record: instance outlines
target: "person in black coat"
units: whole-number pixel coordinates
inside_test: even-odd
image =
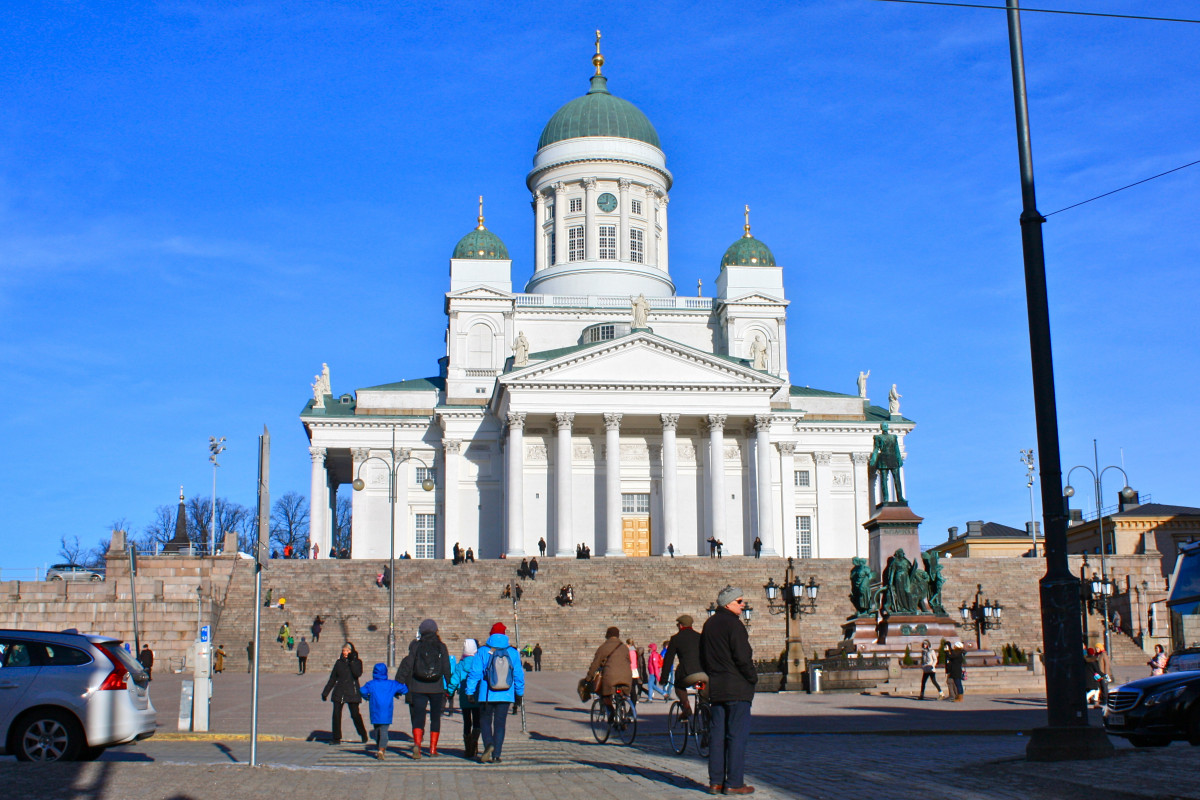
[[[709,793],[750,794],[755,790],[744,783],[745,752],[749,738],[751,710],[757,679],[748,633],[739,615],[745,606],[744,593],[739,589],[728,585],[718,593],[716,612],[707,620],[701,633],[700,650],[701,665],[709,677],[709,693],[712,717],[709,762]]]
[[[329,679],[321,695],[322,701],[329,700],[332,693],[332,733],[331,744],[341,744],[342,705],[347,705],[355,728],[364,744],[368,741],[367,732],[360,713],[359,707],[361,700],[359,681],[363,671],[363,665],[352,643],[348,642],[343,645],[341,655],[332,668]]]
[[[421,621],[418,629],[419,637],[410,643],[408,653],[397,669],[395,679],[409,686],[410,721],[412,725],[413,745],[412,758],[421,759],[421,748],[425,729],[427,708],[429,715],[429,756],[436,757],[447,680],[451,675],[450,657],[447,647],[439,638],[437,623],[431,619]],[[437,651],[438,673],[433,679],[417,676],[418,662],[418,651],[431,648]]]
[[[955,641],[947,655],[945,668],[948,678],[948,682],[953,690],[954,697],[952,699],[956,702],[962,702],[963,692],[963,684],[965,661],[965,652],[961,641]]]
[[[708,683],[708,676],[702,668],[700,658],[700,645],[701,635],[693,629],[693,619],[690,615],[684,614],[676,618],[677,632],[669,641],[663,656],[663,665],[657,680],[665,686],[671,673],[672,666],[677,658],[679,663],[676,673],[675,690],[682,709],[682,716],[685,720],[691,713],[687,692],[688,688],[700,682]],[[707,685],[703,691],[707,694]]]

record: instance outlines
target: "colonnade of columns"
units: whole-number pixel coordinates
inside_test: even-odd
[[[631,262],[631,231],[634,226],[645,228],[643,263],[668,271],[666,239],[668,196],[655,187],[636,184],[624,177],[617,180],[619,198],[617,225],[617,260]],[[532,203],[536,213],[535,236],[535,270],[540,271],[553,264],[562,264],[568,261],[568,227],[579,224],[574,217],[568,225],[567,184],[560,181],[533,192]],[[598,225],[596,199],[601,192],[597,182],[604,178],[588,177],[579,181],[583,188],[584,260],[596,260],[599,256]],[[631,201],[636,199],[644,203],[641,214],[631,218]],[[553,196],[553,220],[547,218],[548,197]],[[555,244],[550,254],[551,240]]]

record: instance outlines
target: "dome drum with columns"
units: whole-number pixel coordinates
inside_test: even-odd
[[[352,496],[352,558],[387,558],[389,522],[388,465],[396,462],[399,492],[395,507],[396,551],[420,558],[448,558],[456,543],[482,557],[535,553],[542,537],[553,555],[570,556],[584,543],[598,556],[640,556],[707,553],[707,539],[720,539],[729,554],[748,553],[757,536],[765,553],[821,558],[867,555],[865,530],[879,498],[867,459],[882,420],[903,440],[913,424],[898,413],[872,405],[864,392],[846,394],[791,385],[787,354],[787,306],[781,269],[770,249],[750,233],[748,207],[742,234],[720,258],[715,297],[677,296],[670,274],[667,208],[672,181],[656,130],[640,109],[609,93],[598,39],[589,91],[554,113],[542,134],[527,181],[532,197],[535,251],[524,292],[513,292],[510,254],[499,236],[485,228],[481,197],[478,224],[455,247],[450,261],[446,345],[434,377],[363,388],[335,399],[327,380],[300,415],[312,443],[312,538],[328,553],[338,488]],[[432,475],[435,489],[426,493],[419,483]],[[363,478],[363,491],[349,492],[355,477]]]

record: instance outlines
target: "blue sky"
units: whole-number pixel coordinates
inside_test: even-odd
[[[265,423],[273,432],[272,495],[309,489],[309,460],[299,414],[322,362],[329,362],[334,392],[434,374],[443,343],[449,253],[474,223],[476,195],[485,195],[487,225],[507,242],[519,286],[532,273],[532,224],[525,179],[542,126],[560,105],[587,91],[594,28],[601,28],[610,90],[640,107],[657,126],[672,171],[671,270],[680,293],[712,292],[723,250],[741,233],[742,205],[786,272],[792,382],[852,393],[859,369],[871,369],[870,396],[879,403],[894,382],[917,429],[908,439],[907,492],[930,544],[971,518],[1022,526],[1030,511],[1019,449],[1036,447],[1019,231],[1020,195],[1004,12],[847,0],[785,3],[563,3],[549,14],[545,3],[12,2],[0,20],[0,86],[0,365],[8,390],[8,454],[0,466],[0,496],[6,516],[0,570],[52,563],[62,535],[93,544],[122,516],[139,529],[179,492],[211,494],[208,436],[227,436],[217,494],[253,505],[257,436]],[[1103,464],[1124,462],[1133,486],[1160,502],[1199,506],[1190,409],[1197,395],[1200,165],[1050,218],[1045,236],[1064,468],[1090,462],[1093,436]],[[1200,25],[1025,13],[1023,17],[1039,206],[1043,214],[1200,158]],[[1044,0],[1038,7],[1197,17],[1194,1]],[[1121,487],[1109,474],[1106,505]],[[1091,507],[1090,483],[1077,498]]]

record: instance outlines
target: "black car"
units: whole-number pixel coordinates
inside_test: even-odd
[[[1193,745],[1200,745],[1200,670],[1169,673],[1140,679],[1123,685],[1109,692],[1104,718],[1105,729],[1109,734],[1125,737],[1136,747],[1164,746],[1175,740],[1187,740]]]

